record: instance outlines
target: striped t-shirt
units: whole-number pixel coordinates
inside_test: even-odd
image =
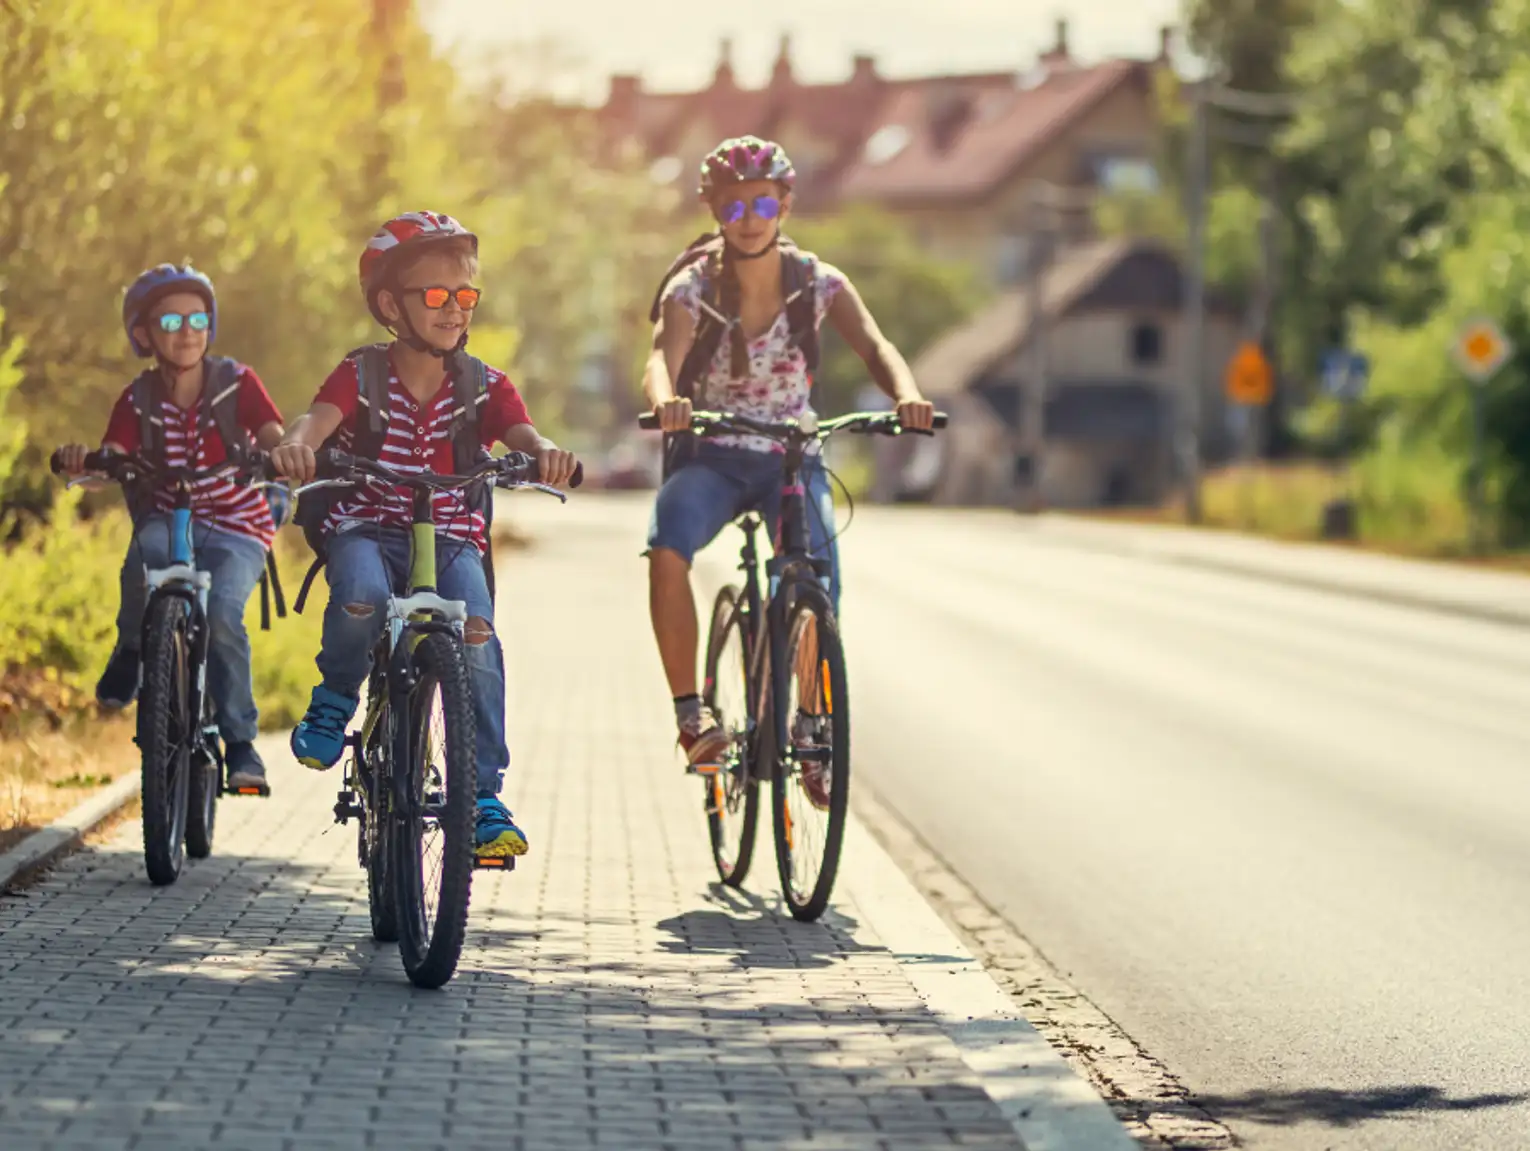
[[[437,393],[427,402],[417,401],[403,386],[389,360],[389,419],[379,462],[403,474],[456,474],[449,429],[456,406],[454,388],[444,372]],[[367,526],[381,526],[408,530],[412,522],[412,495],[408,489],[375,482],[360,484],[334,501],[325,532],[344,532]],[[480,408],[479,423],[480,442],[487,449],[515,427],[532,423],[519,393],[502,371],[487,369],[487,396]],[[351,448],[357,419],[366,417],[359,404],[359,385],[356,360],[346,359],[325,381],[314,401],[336,406],[344,416],[338,438],[341,449]],[[481,552],[486,545],[483,515],[469,509],[462,491],[444,491],[432,495],[437,533],[472,545]]]
[[[188,410],[178,406],[158,380],[151,389],[163,427],[166,467],[214,468],[228,460],[227,449],[201,393]],[[191,508],[193,520],[258,539],[268,549],[275,534],[270,508],[261,490],[222,475],[201,479],[192,485]],[[253,370],[243,364],[234,387],[238,387],[237,422],[254,437],[259,428],[282,419],[263,384]],[[131,384],[116,402],[102,442],[116,444],[129,453],[142,449],[140,416],[133,402],[133,388]],[[174,486],[166,484],[154,491],[154,506],[161,511],[171,511],[175,501]]]

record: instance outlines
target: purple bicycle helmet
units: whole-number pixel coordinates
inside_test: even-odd
[[[217,303],[213,283],[206,275],[193,269],[189,264],[183,267],[165,263],[141,273],[127,290],[122,307],[123,324],[133,350],[141,359],[154,356],[153,348],[139,341],[132,330],[140,325],[149,309],[163,297],[186,290],[200,295],[206,303],[209,315],[208,340],[210,346],[217,333]]]
[[[751,135],[727,139],[704,158],[701,164],[699,192],[702,197],[709,197],[716,189],[751,180],[766,180],[779,182],[788,192],[795,187],[796,171],[785,151],[777,144]]]

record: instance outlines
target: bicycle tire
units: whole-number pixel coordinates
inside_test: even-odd
[[[476,757],[474,720],[465,661],[456,640],[441,633],[427,633],[413,653],[417,684],[410,696],[407,723],[399,724],[393,771],[407,773],[408,811],[394,814],[388,834],[391,841],[397,897],[400,952],[408,979],[416,986],[433,989],[443,986],[454,974],[464,944],[473,873]],[[445,744],[439,753],[443,792],[435,818],[443,843],[435,922],[427,921],[427,885],[422,854],[426,815],[421,809],[425,794],[424,763],[428,740],[428,703],[439,689]]]
[[[737,888],[742,886],[750,868],[757,832],[759,805],[759,789],[750,760],[753,749],[747,735],[741,744],[736,738],[725,769],[702,777],[704,808],[706,812],[714,865],[722,883]],[[749,701],[749,637],[746,618],[739,611],[739,589],[730,585],[721,589],[716,598],[708,637],[703,700],[726,729],[742,723],[747,733]],[[723,659],[732,639],[738,644],[738,707],[724,707],[719,703],[722,675],[735,676],[732,658]],[[738,844],[730,850],[726,842],[729,826],[737,822]],[[743,715],[726,714],[741,707]]]
[[[150,881],[159,887],[176,882],[184,863],[191,767],[190,724],[186,716],[190,686],[189,634],[192,610],[186,600],[177,595],[157,595],[149,606],[143,646],[143,676],[138,718],[139,741],[142,754],[142,820],[145,862]]]
[[[392,794],[383,782],[391,778],[393,744],[391,714],[385,701],[366,750],[358,753],[355,783],[364,810],[358,830],[360,858],[367,874],[368,903],[373,939],[383,943],[395,943],[399,941],[398,897],[393,884],[389,832]],[[385,683],[376,681],[371,692],[387,691]]]
[[[207,748],[197,755],[203,762],[191,766],[188,797],[188,812],[186,832],[186,852],[191,859],[202,859],[211,856],[215,832],[218,799],[221,786],[221,772],[218,758]]]
[[[783,750],[779,755],[772,785],[774,834],[781,891],[792,917],[805,922],[817,921],[827,907],[840,864],[850,785],[850,717],[843,648],[835,616],[828,597],[816,585],[793,588],[794,598],[786,614],[782,665],[774,670],[774,718],[778,748],[793,749],[792,726],[798,708],[790,692],[805,620],[810,616],[815,624],[818,645],[817,672],[829,690],[818,689],[819,704],[827,709],[830,777],[828,791],[827,824],[812,886],[797,882],[795,864],[814,854],[805,846],[797,845],[791,809],[794,793],[808,794],[794,750]]]

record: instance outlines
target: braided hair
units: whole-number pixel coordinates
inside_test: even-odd
[[[721,256],[719,301],[723,314],[732,318],[729,331],[730,345],[730,370],[732,379],[739,380],[747,378],[750,365],[747,341],[744,334],[741,312],[741,285],[737,272],[736,259],[730,247],[725,245]]]

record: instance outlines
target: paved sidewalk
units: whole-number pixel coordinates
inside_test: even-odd
[[[508,638],[514,764],[506,796],[530,835],[533,851],[514,875],[477,875],[467,950],[457,977],[441,992],[418,992],[406,984],[395,947],[372,943],[353,830],[330,823],[338,772],[320,776],[293,765],[280,738],[266,741],[276,794],[269,801],[225,800],[213,859],[192,865],[174,887],[153,890],[144,878],[135,820],[104,849],[76,856],[20,897],[0,898],[0,1144],[8,1151],[129,1148],[677,1148],[1021,1148],[1016,1132],[982,1081],[921,995],[932,969],[959,967],[962,959],[900,940],[895,956],[863,920],[893,923],[905,937],[921,919],[898,920],[896,877],[849,881],[825,923],[799,926],[775,908],[775,870],[766,839],[746,896],[713,886],[698,787],[679,773],[647,624],[636,540],[571,514],[566,532],[500,568],[501,630]],[[1032,1108],[1018,1089],[1064,1098],[1076,1087],[1054,1079],[1037,1087],[1010,1075],[1009,1110]],[[852,848],[864,869],[874,844],[858,829]]]
[[[1009,518],[1033,531],[1038,538],[1101,549],[1127,555],[1209,568],[1262,579],[1492,621],[1530,626],[1530,575],[1365,552],[1339,545],[1295,543],[1229,532],[1170,525],[1103,522],[1059,514],[1047,514],[1032,520]]]

